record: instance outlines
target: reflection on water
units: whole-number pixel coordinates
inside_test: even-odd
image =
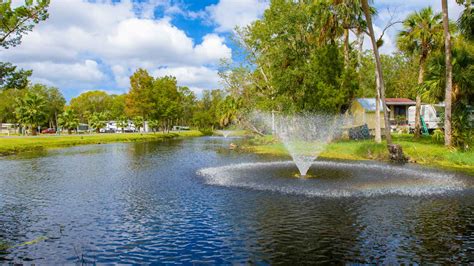
[[[0,263],[75,263],[79,262],[120,263],[261,263],[357,262],[364,263],[431,263],[454,264],[474,261],[474,193],[471,179],[456,175],[437,173],[463,183],[451,183],[456,189],[414,195],[392,194],[357,195],[342,197],[308,197],[302,194],[229,185],[219,186],[209,185],[206,178],[196,174],[198,170],[227,166],[235,163],[266,162],[279,159],[239,153],[226,149],[230,142],[239,141],[220,138],[197,138],[162,142],[114,144],[83,146],[49,151],[45,154],[0,158]],[[354,180],[366,176],[370,181],[370,171],[359,169],[331,168],[329,163],[311,168],[316,181],[299,180],[292,177],[295,167],[281,166],[279,170],[268,168],[261,174],[263,181],[269,174],[288,187],[295,182],[312,185],[311,181],[329,184],[336,182],[354,184]],[[244,173],[255,173],[256,169],[243,169]],[[282,173],[289,174],[290,178],[281,178]],[[252,182],[264,182],[255,177]]]

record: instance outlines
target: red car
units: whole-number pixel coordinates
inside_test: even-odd
[[[42,130],[41,133],[44,134],[55,134],[56,132],[57,131],[53,128],[49,128]]]

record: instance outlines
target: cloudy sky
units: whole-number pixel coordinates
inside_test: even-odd
[[[0,51],[0,60],[11,62],[23,68],[33,70],[33,82],[59,87],[68,100],[85,91],[99,89],[114,93],[123,93],[128,91],[130,75],[139,67],[145,68],[154,76],[172,75],[176,76],[180,85],[189,87],[199,95],[204,89],[220,88],[217,68],[221,57],[239,61],[237,49],[230,39],[235,26],[245,26],[260,17],[268,5],[268,0],[110,0],[51,0],[49,19],[36,27],[33,32],[24,37],[21,46]],[[430,5],[436,10],[440,10],[440,0],[374,0],[379,13],[375,21],[376,30],[379,34],[390,19],[401,20],[412,11]],[[400,26],[395,26],[385,36],[382,52],[389,53],[395,49],[394,37]],[[450,17],[457,18],[462,8],[456,5],[454,0],[448,0],[450,7]],[[25,1],[14,0],[15,5]]]

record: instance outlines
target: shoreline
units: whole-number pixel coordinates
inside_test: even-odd
[[[456,150],[450,150],[439,144],[433,144],[430,137],[423,139],[420,143],[411,141],[412,136],[393,136],[396,143],[402,145],[403,151],[410,159],[409,163],[419,165],[431,167],[437,169],[459,172],[474,177],[474,151],[463,152]],[[318,157],[322,159],[361,161],[366,161],[389,162],[387,149],[385,143],[378,144],[371,140],[354,141],[346,140],[329,143],[324,150]],[[266,136],[252,139],[241,147],[241,151],[264,155],[283,156],[290,156],[283,144],[274,139],[270,136]]]
[[[0,137],[0,157],[18,154],[24,152],[46,150],[56,148],[62,148],[83,145],[103,144],[107,143],[128,142],[140,142],[153,141],[186,137],[197,137],[204,136],[204,134],[196,130],[187,131],[164,133],[160,132],[154,133],[127,133],[105,134],[75,135],[63,135],[59,136],[53,135],[48,136],[43,135],[39,136],[4,136]]]

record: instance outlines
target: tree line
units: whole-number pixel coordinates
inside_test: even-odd
[[[377,15],[377,10],[365,0],[352,0],[298,1],[274,0],[261,18],[249,26],[237,29],[235,38],[246,56],[243,63],[224,62],[220,77],[225,81],[226,89],[235,100],[241,102],[239,113],[244,113],[256,107],[265,111],[344,113],[356,97],[374,97],[382,102],[384,117],[377,119],[379,126],[375,128],[376,141],[381,142],[380,119],[389,125],[385,97],[400,97],[416,99],[416,123],[415,138],[419,138],[421,102],[430,103],[445,102],[445,142],[447,146],[455,145],[464,147],[473,142],[472,130],[467,122],[469,107],[474,106],[473,73],[474,47],[472,40],[474,15],[471,1],[456,1],[465,7],[459,21],[449,21],[446,1],[442,0],[443,12],[435,13],[430,6],[413,12],[401,21],[390,19],[380,36],[375,36],[371,18]],[[382,36],[388,28],[399,23],[403,26],[396,39],[397,50],[390,55],[380,55],[379,50],[384,45]],[[372,51],[364,51],[362,46],[365,37],[369,35]],[[391,144],[390,127],[386,127],[385,138]],[[349,37],[350,31],[355,37],[353,41]]]

